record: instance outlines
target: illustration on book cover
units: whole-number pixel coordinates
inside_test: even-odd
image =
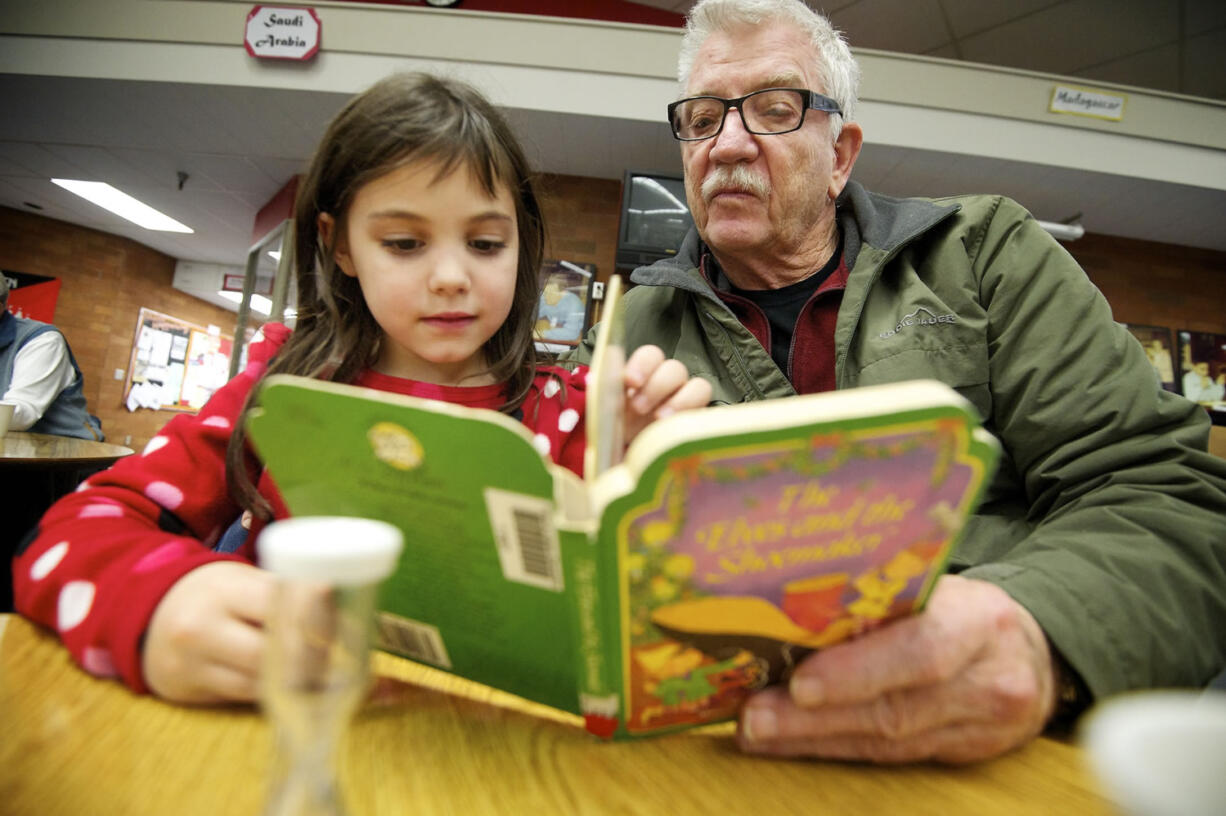
[[[794,664],[811,651],[851,637],[919,607],[945,565],[962,519],[982,480],[984,463],[968,452],[971,431],[964,420],[939,417],[890,426],[837,431],[813,437],[686,452],[683,447],[643,478],[616,530],[621,559],[622,645],[627,731],[635,732],[730,718],[752,690],[787,678]]]

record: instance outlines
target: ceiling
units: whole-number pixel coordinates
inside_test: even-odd
[[[876,49],[996,65],[1226,100],[1226,3],[1221,0],[823,0],[805,0],[809,6],[824,11],[853,47]],[[685,14],[694,4],[694,0],[632,0],[638,4]]]
[[[0,119],[0,204],[127,237],[179,259],[241,267],[251,246],[255,213],[304,165],[326,123],[346,98],[345,94],[193,84],[0,74],[0,95],[6,112]],[[830,1],[830,16],[856,46],[986,62],[1226,99],[1226,3],[1216,0],[910,0]],[[877,191],[899,195],[998,192],[1014,196],[1043,220],[1062,221],[1080,216],[1086,230],[1226,251],[1226,191],[1022,163],[873,144],[871,133],[853,176]],[[545,172],[620,179],[624,169],[679,170],[678,153],[665,125],[512,109],[509,114],[539,168]],[[104,180],[195,228],[192,235],[147,232],[50,184],[52,176]],[[640,0],[643,4],[684,13],[690,0]]]

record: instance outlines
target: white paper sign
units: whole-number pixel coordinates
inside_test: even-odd
[[[245,46],[250,55],[260,58],[299,60],[309,60],[319,51],[321,24],[313,8],[256,5],[247,16],[245,33]]]
[[[1121,95],[1113,95],[1070,86],[1058,85],[1054,87],[1049,109],[1050,112],[1078,115],[1115,121],[1121,121],[1123,117],[1126,97]]]

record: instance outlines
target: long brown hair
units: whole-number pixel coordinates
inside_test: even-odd
[[[417,72],[388,76],[348,102],[330,124],[299,187],[295,205],[295,266],[298,297],[296,329],[262,374],[287,373],[346,383],[375,362],[382,332],[366,304],[357,279],[343,274],[336,265],[332,246],[325,244],[318,228],[319,214],[331,214],[340,232],[354,196],[363,185],[411,162],[437,163],[440,178],[457,169],[470,171],[492,198],[505,185],[515,201],[519,244],[518,272],[510,315],[483,347],[490,374],[508,387],[503,412],[513,412],[525,399],[536,371],[537,357],[532,335],[539,293],[538,277],[545,239],[543,221],[528,163],[514,133],[496,109],[473,86]],[[252,483],[259,466],[246,449],[246,434],[240,421],[227,449],[227,479],[234,500],[266,519],[272,510]],[[243,414],[257,398],[258,387],[248,396]]]

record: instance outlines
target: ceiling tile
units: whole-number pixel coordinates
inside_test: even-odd
[[[1153,49],[1177,40],[1178,34],[1178,6],[1163,0],[1072,0],[1046,10],[961,40],[963,58],[974,61],[1058,73],[1069,74],[1131,54]]]
[[[1181,89],[1184,93],[1216,99],[1226,99],[1226,29],[1220,29],[1214,32],[1189,39],[1185,45],[1183,86]]]
[[[6,165],[12,169],[11,174],[32,178],[49,179],[57,174],[62,163],[60,159],[41,145],[25,141],[16,141],[6,142],[0,141],[0,150],[6,158]],[[9,175],[10,171],[6,170],[5,174]]]
[[[1099,81],[1117,83],[1173,92],[1181,92],[1179,71],[1180,51],[1178,44],[1173,43],[1099,64],[1081,71],[1074,72],[1073,75]]]
[[[1035,11],[1050,7],[1054,4],[1053,0],[939,0],[955,36],[959,38],[985,30],[1028,15]]]
[[[830,13],[830,18],[836,27],[845,33],[852,48],[867,48],[922,53],[948,43],[951,38],[936,0],[863,0]]]
[[[1226,3],[1221,0],[1182,0],[1184,8],[1185,36],[1193,36],[1208,32],[1215,29],[1226,27]]]

